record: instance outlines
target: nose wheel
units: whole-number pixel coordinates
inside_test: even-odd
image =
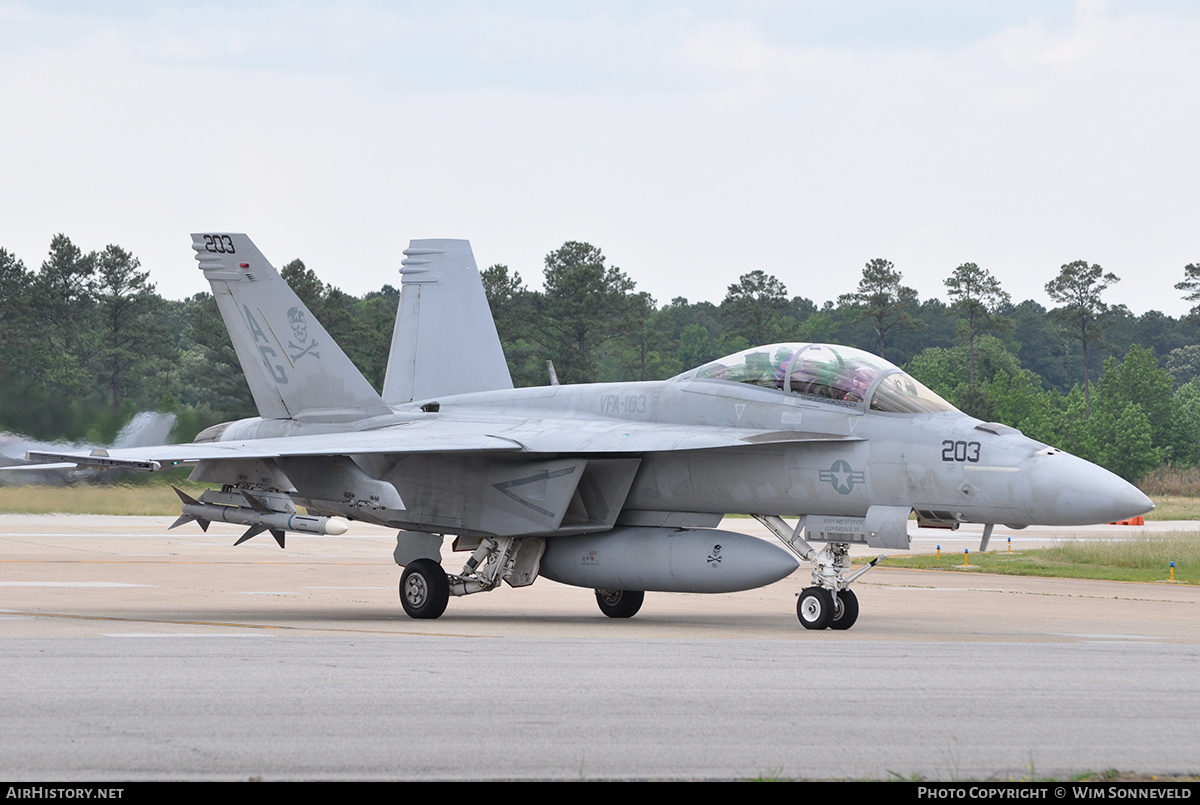
[[[859,612],[859,606],[856,595],[850,588],[837,593],[833,614],[829,624],[829,628],[839,630],[849,629],[856,622]]]
[[[797,605],[797,616],[805,629],[816,630],[828,628],[840,630],[849,629],[856,622],[859,612],[859,606],[855,593],[849,589],[838,592],[835,597],[831,591],[822,587],[809,587],[801,592]]]
[[[827,628],[831,620],[834,606],[831,594],[828,590],[820,587],[810,587],[801,592],[797,606],[797,614],[800,621],[806,629],[819,630]]]

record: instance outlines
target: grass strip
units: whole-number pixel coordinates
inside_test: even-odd
[[[881,566],[1015,575],[1145,582],[1168,582],[1171,574],[1170,563],[1175,562],[1174,582],[1186,584],[1200,584],[1200,531],[1140,535],[1125,539],[1062,540],[1048,548],[1017,551],[992,550],[986,553],[969,552],[969,567],[964,567],[964,554],[943,552],[940,558],[933,554],[890,556]]]

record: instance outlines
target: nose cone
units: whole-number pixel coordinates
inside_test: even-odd
[[[1148,497],[1131,484],[1105,469],[1070,454],[1058,451],[1051,451],[1034,456],[1028,469],[1032,487],[1034,523],[1048,525],[1082,525],[1101,524],[1134,517],[1152,510],[1155,506]]]

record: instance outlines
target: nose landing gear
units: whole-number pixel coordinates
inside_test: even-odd
[[[850,574],[849,543],[828,543],[819,551],[800,536],[805,524],[805,518],[801,518],[793,529],[780,517],[772,515],[753,515],[802,559],[812,564],[811,586],[802,590],[797,603],[797,616],[803,626],[810,630],[832,629],[843,630],[851,628],[858,619],[859,605],[856,594],[850,589],[850,584],[885,557],[881,555],[871,560],[868,565]]]

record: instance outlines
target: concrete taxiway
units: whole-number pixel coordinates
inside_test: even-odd
[[[172,518],[2,516],[0,528],[0,769],[7,779],[275,779],[400,778],[404,779],[850,777],[1014,777],[1107,768],[1163,773],[1200,772],[1200,589],[1181,585],[1077,581],[876,568],[856,585],[863,614],[851,631],[807,632],[795,619],[796,594],[808,583],[806,568],[768,588],[730,595],[648,594],[642,611],[628,622],[604,618],[589,591],[540,580],[531,587],[454,599],[439,621],[411,621],[398,606],[392,532],[358,524],[342,537],[289,536],[282,552],[266,534],[234,549],[238,526],[166,530]],[[1110,529],[1030,530],[994,534],[992,549],[1013,550],[1072,536],[1115,538],[1138,532]],[[978,533],[915,531],[917,550],[978,548]],[[723,527],[758,534],[754,521],[736,520]],[[444,565],[456,570],[466,556],[445,551]]]

